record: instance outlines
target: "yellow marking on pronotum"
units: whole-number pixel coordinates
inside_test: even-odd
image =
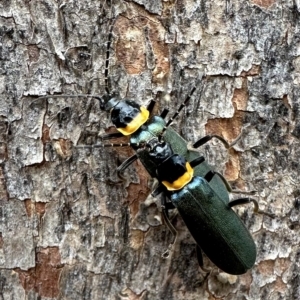
[[[140,107],[140,112],[126,127],[122,128],[117,128],[117,130],[126,136],[131,134],[138,130],[148,119],[150,114],[148,110],[146,108],[142,107]]]
[[[170,191],[180,190],[182,188],[189,183],[192,179],[194,174],[194,170],[193,169],[187,161],[186,166],[187,172],[186,172],[180,177],[178,179],[171,183],[166,181],[162,181],[162,184]]]

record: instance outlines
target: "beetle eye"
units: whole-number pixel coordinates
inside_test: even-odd
[[[127,123],[131,122],[132,118],[127,116],[127,117],[124,118],[124,121]]]

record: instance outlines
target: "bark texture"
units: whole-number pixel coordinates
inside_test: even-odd
[[[300,299],[299,211],[300,207],[300,113],[300,1],[250,0],[176,0],[96,1],[2,0],[0,6],[0,214],[0,299],[196,299]],[[231,276],[220,272],[205,258],[205,265],[214,268],[208,276],[199,271],[194,243],[180,217],[176,215],[173,222],[179,233],[175,248],[168,260],[161,257],[173,237],[161,221],[159,200],[151,198],[152,181],[138,161],[126,171],[126,181],[116,184],[115,168],[134,152],[128,148],[76,149],[71,145],[99,143],[98,135],[107,132],[110,123],[106,113],[101,111],[97,100],[89,98],[36,100],[41,95],[91,93],[103,95],[106,45],[112,19],[114,23],[109,72],[111,90],[146,105],[151,98],[158,101],[157,109],[169,108],[172,114],[193,88],[197,87],[193,98],[173,127],[191,143],[206,134],[219,134],[230,142],[242,134],[238,143],[228,152],[220,142],[213,140],[200,149],[209,163],[232,183],[233,188],[249,191],[254,190],[262,209],[276,214],[276,219],[253,214],[251,205],[236,209],[254,237],[258,254],[255,267],[243,276]]]

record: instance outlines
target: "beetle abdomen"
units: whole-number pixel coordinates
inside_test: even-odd
[[[219,197],[212,189],[206,181],[206,180],[200,177],[195,177],[192,181],[181,190],[171,195],[171,200],[177,208],[185,223],[197,243],[215,265],[224,271],[231,274],[243,274],[254,265],[256,257],[256,246],[250,234],[241,220],[229,206],[223,201]]]

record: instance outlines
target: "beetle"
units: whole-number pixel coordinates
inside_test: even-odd
[[[182,156],[173,151],[171,145],[165,142],[154,138],[147,143],[146,149],[149,153],[149,157],[157,165],[156,172],[160,185],[157,189],[164,192],[178,211],[191,234],[195,240],[198,246],[216,266],[225,272],[230,274],[237,275],[243,274],[253,267],[256,259],[256,247],[252,237],[242,221],[238,216],[231,208],[237,205],[253,202],[255,206],[255,213],[265,213],[258,208],[257,200],[250,198],[241,198],[228,202],[220,197],[220,195],[209,185],[210,178],[206,176],[202,177],[195,174],[195,167],[202,163],[199,157],[189,162]],[[198,260],[200,265],[203,269],[203,261],[201,252],[198,252]]]
[[[156,103],[153,99],[146,108],[129,99],[120,99],[115,93],[111,93],[109,87],[109,68],[110,50],[113,34],[113,25],[112,23],[107,43],[104,76],[105,74],[105,88],[106,94],[102,96],[92,95],[57,95],[40,97],[39,99],[66,97],[74,98],[81,97],[93,97],[99,101],[101,110],[109,112],[112,123],[116,128],[118,132],[106,134],[100,137],[102,141],[128,136],[130,139],[128,144],[112,144],[80,145],[76,148],[94,148],[101,147],[130,146],[135,150],[135,154],[124,161],[116,170],[117,174],[121,177],[121,173],[136,160],[139,159],[151,177],[156,178],[156,174],[157,164],[149,156],[149,152],[145,148],[140,146],[146,144],[155,137],[164,141],[171,145],[175,153],[182,156],[189,161],[198,159],[198,163],[195,167],[194,171],[196,176],[209,178],[208,183],[214,191],[225,203],[229,202],[229,192],[231,192],[230,186],[222,175],[213,171],[210,165],[206,163],[205,159],[196,149],[214,138],[220,140],[227,149],[234,145],[237,140],[230,144],[221,137],[216,135],[208,135],[198,140],[192,145],[192,149],[188,148],[188,142],[174,130],[170,126],[182,110],[189,102],[197,87],[193,87],[191,91],[172,117],[167,122],[165,119],[169,111],[164,109],[160,115],[150,116]],[[173,233],[173,228],[168,219],[168,215],[167,211],[163,211],[163,216],[166,224]],[[167,257],[169,254],[169,249],[163,253],[163,257]],[[153,195],[159,194],[159,189]],[[169,248],[173,245],[172,241]]]
[[[229,145],[222,137],[215,135],[208,135],[198,140],[193,146],[194,149],[189,149],[187,145],[187,141],[180,136],[176,131],[169,127],[180,112],[188,103],[197,87],[194,87],[174,115],[170,118],[168,122],[165,121],[168,111],[166,109],[158,116],[150,117],[156,101],[151,101],[146,108],[129,99],[121,99],[110,91],[108,86],[109,53],[112,36],[112,28],[108,37],[105,67],[105,88],[106,94],[103,96],[92,96],[99,100],[101,110],[109,112],[111,117],[112,122],[115,126],[118,132],[104,135],[100,138],[104,141],[125,136],[129,136],[131,141],[127,145],[132,146],[136,153],[124,161],[117,169],[118,175],[122,172],[131,164],[139,158],[151,177],[158,178],[162,184],[154,191],[153,195],[157,195],[166,189],[160,168],[165,164],[153,157],[153,152],[149,151],[145,145],[150,145],[153,138],[158,145],[164,143],[172,148],[177,157],[181,157],[184,160],[193,162],[193,170],[195,177],[196,185],[187,184],[183,186],[177,191],[172,191],[166,190],[165,194],[169,196],[172,202],[182,215],[189,212],[188,205],[183,201],[175,201],[186,199],[192,203],[196,204],[200,196],[205,197],[212,199],[216,198],[223,202],[223,206],[230,207],[228,190],[230,191],[229,185],[222,175],[213,171],[196,149],[204,144],[213,138],[220,140],[227,148],[231,147],[235,142]],[[199,235],[193,230],[199,226],[198,222],[200,218],[197,214],[193,224],[186,224],[200,247],[202,247],[201,243],[198,239]],[[166,207],[163,212],[164,218],[170,229],[174,230],[168,218],[168,210],[171,209],[168,203],[164,203]],[[41,97],[38,99],[66,97],[92,97],[89,95],[56,95]],[[89,146],[85,145],[76,147],[90,148],[113,146],[123,146],[123,144],[102,144]],[[192,191],[187,194],[195,196],[186,196],[183,191]],[[171,171],[169,175],[175,170],[175,166],[171,165]],[[243,197],[237,202],[244,202]],[[203,182],[199,182],[198,178],[202,178]],[[198,258],[201,266],[202,258]],[[206,190],[200,190],[203,186]],[[217,260],[212,256],[214,262]],[[182,217],[188,222],[186,217]],[[203,248],[205,252],[205,244]]]

